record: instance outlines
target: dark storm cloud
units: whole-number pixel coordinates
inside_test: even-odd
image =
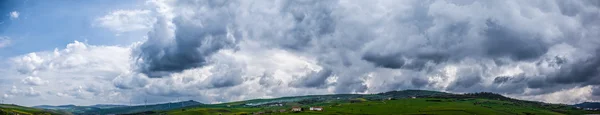
[[[428,81],[426,79],[420,78],[412,78],[411,80],[411,84],[416,87],[425,87],[423,86],[428,85]]]
[[[520,94],[524,92],[527,87],[526,75],[525,77],[524,74],[517,74],[519,75],[511,76],[499,76],[495,77],[492,85],[484,91],[498,92],[510,94]]]
[[[506,82],[512,78],[504,76],[500,76],[495,78],[494,79],[493,83],[498,84]]]
[[[556,74],[552,76],[550,76],[549,81],[553,83],[564,84],[573,84],[592,85],[596,85],[600,84],[600,71],[600,50],[596,50],[594,55],[593,56],[583,60],[572,63],[572,64],[562,68],[558,70]]]
[[[265,73],[260,77],[259,84],[266,87],[278,86],[282,84],[282,81],[275,79],[275,78],[272,73],[265,72]]]
[[[336,23],[333,18],[331,13],[332,13],[330,5],[334,4],[337,0],[309,0],[305,1],[285,1],[281,10],[282,15],[290,15],[294,18],[293,28],[287,31],[285,36],[282,38],[275,38],[277,39],[281,39],[278,44],[285,48],[296,50],[302,50],[309,47],[310,43],[313,39],[321,37],[325,35],[333,33],[335,30]]]
[[[493,82],[495,86],[494,91],[511,93],[521,93],[525,88],[538,89],[538,91],[532,93],[540,94],[552,92],[572,87],[581,87],[590,85],[594,86],[600,84],[599,79],[600,81],[600,60],[597,50],[595,54],[582,60],[570,62],[567,62],[565,59],[558,57],[551,58],[544,60],[548,65],[538,64],[538,66],[561,67],[554,72],[549,73],[539,76],[528,76],[521,74],[514,76],[501,76],[494,78]]]
[[[336,87],[335,88],[335,92],[338,93],[358,93],[365,92],[369,87],[366,86],[363,81],[355,80],[353,81],[344,81],[339,84],[345,84],[343,85],[339,85]]]
[[[235,86],[241,84],[245,80],[240,77],[242,75],[239,73],[231,72],[227,72],[221,75],[217,75],[211,76],[210,82],[210,86],[207,87],[210,88],[218,88]]]
[[[241,78],[246,68],[229,72],[231,67],[220,68],[199,87],[206,89],[232,87],[254,80],[261,88],[275,88],[275,86],[300,88],[311,88],[316,90],[331,89],[336,93],[351,93],[412,88],[467,92],[488,91],[511,94],[530,93],[529,89],[535,90],[532,94],[545,94],[588,85],[597,85],[600,80],[598,69],[600,62],[596,56],[580,60],[580,54],[590,53],[589,49],[598,49],[596,40],[599,15],[595,1],[546,1],[542,3],[526,1],[474,1],[470,0],[436,1],[367,1],[306,0],[308,1],[254,2],[218,1],[198,2],[185,1],[179,4],[187,7],[176,7],[187,12],[172,19],[174,35],[167,34],[169,29],[168,23],[159,20],[145,42],[140,47],[140,61],[138,65],[141,72],[151,77],[158,77],[227,60],[211,60],[214,54],[224,49],[249,50],[239,48],[246,42],[265,45],[264,49],[277,49],[311,60],[323,70],[309,72],[303,76],[292,76],[293,80],[281,80],[271,74],[262,71],[276,71],[259,69],[264,75],[254,75],[258,80]],[[262,47],[245,52],[261,52]],[[378,81],[395,79],[382,84]]]
[[[482,83],[482,71],[479,70],[474,68],[460,68],[462,69],[458,69],[459,73],[457,73],[457,79],[445,89],[451,91],[468,92],[481,90],[484,88],[480,87],[479,88],[481,81]]]
[[[295,87],[314,88],[322,88],[326,87],[326,79],[333,75],[332,71],[327,69],[326,69],[316,72],[312,72],[307,74],[306,76],[300,77],[300,79],[294,80],[296,81],[290,84]]]
[[[538,38],[533,35],[522,34],[501,26],[492,21],[488,21],[487,24],[488,28],[485,31],[485,35],[487,38],[482,45],[486,50],[486,54],[491,57],[494,58],[498,57],[507,56],[514,60],[530,60],[539,58],[541,55],[545,54],[548,50],[548,46],[544,43]]]
[[[372,53],[367,53],[361,58],[372,63],[376,66],[378,66],[386,68],[400,68],[405,65],[405,60],[399,55],[384,55]]]
[[[599,84],[598,80],[600,80],[600,65],[598,59],[598,54],[583,60],[572,62],[567,62],[565,59],[557,57],[551,58],[544,60],[548,65],[539,64],[535,64],[539,66],[556,67],[561,67],[554,72],[549,73],[539,76],[527,76],[523,74],[512,76],[500,76],[495,78],[493,82],[495,87],[491,87],[493,91],[510,93],[522,93],[526,88],[537,89],[537,91],[531,93],[538,94],[542,94],[562,90],[566,88],[575,87],[581,87],[591,85],[597,85]]]
[[[461,76],[463,77],[459,77],[459,79],[455,81],[453,85],[450,86],[449,90],[451,90],[463,88],[470,88],[477,84],[481,82],[482,78],[478,76]]]
[[[369,62],[374,64],[376,66],[386,68],[397,69],[401,68],[408,69],[413,69],[418,70],[422,69],[425,65],[425,64],[429,62],[436,63],[441,63],[445,61],[446,61],[449,56],[448,54],[440,52],[410,52],[411,54],[410,55],[392,54],[386,54],[376,53],[374,52],[379,52],[376,50],[372,50],[372,51],[365,53],[362,57],[362,59]]]
[[[592,89],[592,95],[596,96],[600,96],[600,87],[598,86],[594,87]]]
[[[536,79],[529,79],[526,81],[524,81],[528,83],[527,84],[528,88],[532,88],[537,89],[553,86],[553,85],[548,84],[544,79],[538,78],[534,78]]]
[[[581,12],[580,10],[581,10],[579,6],[576,5],[576,3],[567,1],[557,1],[559,3],[558,5],[562,14],[565,15],[570,16],[574,16]]]
[[[216,66],[211,69],[211,73],[214,73],[201,85],[197,85],[201,88],[217,88],[230,87],[239,85],[243,83],[245,79],[241,78],[245,73],[245,68],[241,65],[234,64],[230,62],[226,62],[224,63],[217,63]]]
[[[224,7],[213,6],[210,12],[195,12],[195,15],[183,17],[184,16],[175,17],[172,22],[176,28],[172,29],[163,17],[159,19],[154,28],[148,35],[148,40],[142,44],[140,48],[139,57],[142,61],[139,65],[141,72],[151,77],[162,77],[174,72],[180,72],[186,69],[188,69],[202,66],[207,64],[207,57],[222,49],[235,47],[237,34],[227,30],[228,26],[232,21],[233,17],[223,10]],[[174,31],[174,35],[170,36],[170,31]],[[212,4],[207,5],[212,6]]]

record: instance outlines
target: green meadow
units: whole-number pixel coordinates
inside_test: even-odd
[[[22,115],[60,115],[65,113],[60,113],[52,111],[50,111],[39,109],[27,107],[20,106],[16,105],[4,104],[0,104],[0,115],[11,115],[15,114]]]
[[[393,91],[376,94],[344,94],[322,95],[313,95],[275,98],[269,99],[257,99],[215,104],[204,104],[193,101],[186,101],[175,103],[167,103],[150,105],[134,106],[121,106],[106,108],[101,108],[90,106],[73,106],[66,109],[52,110],[54,109],[41,109],[12,105],[0,105],[0,115],[10,114],[33,115],[53,115],[57,114],[94,115],[114,114],[137,115],[252,115],[256,114],[293,115],[478,115],[570,115],[593,114],[600,114],[600,111],[588,111],[576,108],[572,105],[558,104],[554,104],[539,102],[514,99],[497,94],[484,92],[478,93],[456,94],[422,90],[405,90],[401,91]],[[314,106],[323,107],[323,111],[310,111],[309,108]],[[301,107],[304,111],[296,112],[290,111],[292,107]]]
[[[301,106],[304,110],[301,112],[291,112],[289,107],[266,107],[244,108],[223,108],[219,107],[215,108],[190,108],[167,111],[157,113],[155,114],[184,115],[240,115],[257,113],[266,114],[284,115],[288,114],[299,115],[331,115],[335,114],[352,115],[405,115],[428,114],[468,115],[480,114],[481,115],[506,115],[510,114],[517,115],[552,115],[575,114],[584,114],[589,112],[567,107],[555,106],[557,107],[547,106],[539,106],[531,104],[505,101],[486,99],[454,99],[432,98],[418,98],[414,99],[410,98],[405,98],[403,99],[393,100],[371,101],[345,102],[337,102],[333,101],[328,103],[319,103]],[[309,106],[322,106],[325,111],[308,111]],[[278,112],[282,109],[286,109],[286,112]]]

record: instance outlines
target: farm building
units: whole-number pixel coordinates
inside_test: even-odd
[[[313,111],[322,111],[323,109],[323,107],[317,107],[319,106],[315,107],[310,107],[310,110]]]
[[[291,111],[295,112],[299,112],[302,111],[302,108],[297,106],[293,106],[295,107],[292,107]]]

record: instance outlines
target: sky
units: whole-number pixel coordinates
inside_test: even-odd
[[[600,0],[481,0],[297,0],[229,0],[88,0],[84,1],[68,0],[3,0],[0,4],[0,95],[3,102],[29,106],[44,105],[143,104],[145,99],[150,103],[160,103],[187,100],[194,100],[204,103],[217,103],[262,98],[323,94],[369,94],[397,90],[415,89],[441,91],[454,93],[493,92],[519,99],[556,103],[572,104],[600,100]]]

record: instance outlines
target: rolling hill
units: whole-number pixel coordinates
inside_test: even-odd
[[[216,104],[204,104],[193,101],[186,101],[174,103],[167,103],[142,106],[106,105],[82,106],[69,105],[59,106],[35,106],[40,109],[20,107],[19,111],[30,111],[29,113],[49,112],[49,114],[135,114],[145,115],[149,114],[190,115],[220,115],[237,114],[235,115],[252,114],[343,114],[349,115],[356,114],[464,114],[521,114],[528,115],[532,114],[549,115],[576,114],[596,114],[600,113],[599,111],[588,111],[577,108],[573,106],[561,104],[551,104],[539,102],[519,100],[510,98],[497,94],[484,92],[480,93],[455,94],[442,92],[421,90],[405,90],[401,91],[393,91],[375,94],[343,94],[321,95],[314,95],[274,98],[270,99],[257,99]],[[323,107],[324,111],[306,111],[315,106]],[[305,110],[301,112],[291,112],[291,107],[300,107]]]
[[[598,102],[585,102],[583,103],[577,104],[573,105],[573,106],[581,108],[596,109],[600,109],[600,103]]]
[[[48,105],[34,106],[34,108],[44,109],[48,110],[63,111],[74,114],[121,114],[134,113],[148,111],[154,111],[167,110],[184,107],[201,105],[202,103],[190,100],[191,101],[185,101],[172,103],[168,103],[148,105],[129,106],[123,105],[103,105],[101,104],[89,106],[64,105],[58,106],[50,106]]]
[[[248,114],[320,114],[326,115],[337,114],[351,115],[388,114],[450,114],[454,115],[467,114],[497,114],[502,115],[506,114],[541,115],[585,114],[596,114],[600,112],[596,111],[585,111],[568,105],[558,104],[550,104],[539,102],[519,100],[510,98],[497,94],[484,92],[480,93],[454,94],[442,92],[419,90],[406,90],[402,91],[394,91],[376,94],[347,94],[319,95],[288,97],[269,99],[260,99],[243,101],[211,105],[204,105],[166,111],[154,111],[153,114],[194,115],[202,114],[211,115],[224,115],[235,114],[239,115]],[[307,111],[311,107],[317,106],[323,107],[325,111]],[[291,112],[291,107],[295,106],[303,108],[305,111],[299,112]]]
[[[53,111],[51,110],[46,110],[28,107],[21,106],[9,104],[0,104],[0,115],[11,115],[15,114],[22,115],[59,115],[70,114],[66,112]]]

